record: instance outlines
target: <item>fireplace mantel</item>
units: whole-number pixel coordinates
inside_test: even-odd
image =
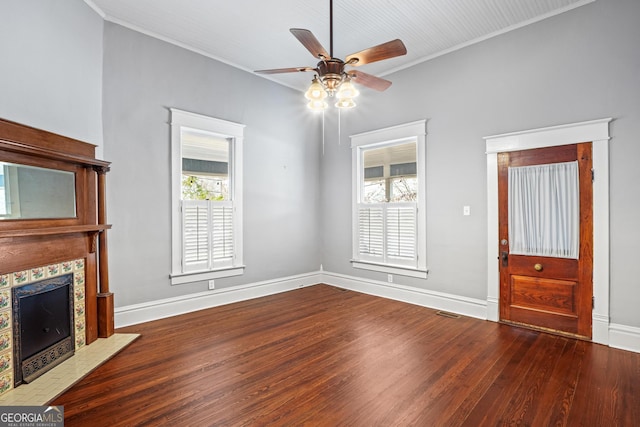
[[[98,224],[96,225],[86,225],[62,227],[56,227],[32,229],[24,229],[0,231],[0,238],[19,237],[40,236],[61,234],[82,233],[98,233],[111,228],[111,224]]]
[[[0,275],[27,270],[34,268],[77,259],[84,260],[86,327],[86,345],[90,344],[100,337],[108,337],[114,334],[113,294],[109,291],[108,267],[107,230],[112,227],[106,222],[106,174],[109,170],[109,162],[95,158],[95,145],[13,122],[0,119],[0,161],[6,164],[27,166],[69,172],[73,174],[75,186],[75,215],[62,218],[14,218],[8,215],[0,220]]]

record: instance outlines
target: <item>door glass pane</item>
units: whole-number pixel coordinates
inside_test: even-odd
[[[509,167],[508,172],[508,214],[510,254],[543,256],[578,259],[579,251],[579,188],[578,163],[574,162],[518,167]]]

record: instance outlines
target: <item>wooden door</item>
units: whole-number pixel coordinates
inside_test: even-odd
[[[499,239],[500,289],[500,317],[502,321],[591,338],[593,255],[592,184],[592,165],[591,142],[569,145],[511,152],[498,154]],[[527,255],[515,255],[510,253],[509,218],[509,167],[553,164],[577,161],[578,168],[579,206],[579,234],[578,259]]]

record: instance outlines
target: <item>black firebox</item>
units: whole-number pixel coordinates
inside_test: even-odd
[[[12,288],[13,308],[14,356],[14,385],[30,382],[54,367],[74,354],[74,345],[73,274],[64,275]]]

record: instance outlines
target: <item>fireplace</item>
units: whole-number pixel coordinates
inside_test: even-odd
[[[85,345],[90,345],[98,339],[110,337],[114,332],[113,294],[109,291],[107,232],[111,227],[106,221],[106,175],[109,170],[109,162],[95,158],[95,146],[91,144],[5,120],[0,119],[0,166],[3,178],[0,182],[0,202],[3,208],[0,212],[0,396],[17,385],[31,380],[30,368],[44,359],[46,365],[57,363],[47,359],[52,351],[60,354],[60,345],[72,349],[55,358],[57,360]],[[14,305],[31,306],[27,296],[17,291],[15,304],[13,290],[25,285],[55,278],[56,284],[64,274],[71,274],[71,283],[56,296],[61,299],[54,306],[68,306],[68,318],[61,321],[67,328],[69,336],[58,340],[58,330],[66,329],[60,325],[31,325],[32,331],[36,336],[44,330],[56,331],[55,338],[43,339],[48,351],[41,353],[29,344],[23,348],[24,334],[17,340],[17,335],[28,322],[29,316],[19,319],[20,314],[14,314]],[[39,284],[26,288],[28,293],[36,293],[50,285]]]
[[[30,382],[70,357],[74,354],[73,277],[72,273],[66,275],[12,288],[14,341],[14,386]]]
[[[86,259],[77,259],[0,275],[0,394],[23,383],[29,382],[36,377],[31,374],[32,370],[41,371],[38,375],[43,374],[86,345],[87,320],[86,315]],[[60,299],[50,311],[65,309],[69,311],[69,320],[67,328],[71,339],[64,342],[56,339],[49,339],[49,345],[55,342],[71,351],[63,353],[55,346],[35,361],[41,365],[45,365],[43,370],[28,366],[23,366],[23,359],[26,359],[35,352],[30,345],[24,350],[25,334],[42,334],[42,329],[47,328],[52,331],[55,327],[35,323],[35,327],[25,330],[23,321],[21,321],[18,312],[22,312],[25,295],[33,294],[56,287]],[[26,375],[25,368],[29,371]]]

